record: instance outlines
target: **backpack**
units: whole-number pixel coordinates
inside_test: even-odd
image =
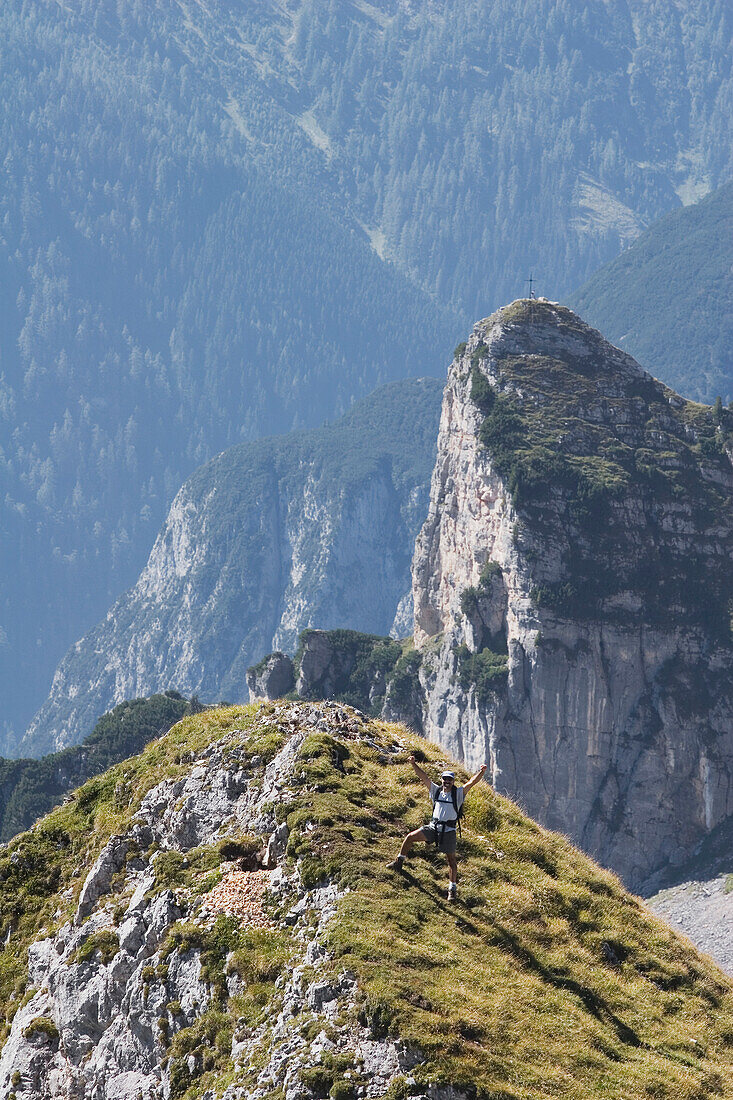
[[[461,820],[465,804],[465,796],[460,808],[458,807],[457,798],[457,792],[455,784],[454,782],[451,787],[451,797],[456,817],[456,826],[459,837],[462,837],[461,824]],[[437,797],[432,800],[433,808],[438,800]],[[438,792],[439,794],[440,789],[439,787]]]

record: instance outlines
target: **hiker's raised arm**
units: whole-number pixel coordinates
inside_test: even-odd
[[[409,759],[412,766],[417,775],[430,791],[431,785],[431,779],[427,774],[417,763],[414,755],[411,755]]]
[[[482,779],[488,767],[484,764],[475,775],[470,778],[464,785],[464,793],[466,793]]]

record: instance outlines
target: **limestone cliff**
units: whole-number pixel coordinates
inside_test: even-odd
[[[426,514],[430,472],[434,461],[441,388],[437,379],[396,382],[377,391],[335,424],[232,448],[196,472],[179,491],[137,584],[114,604],[103,621],[73,646],[57,670],[49,697],[28,730],[19,751],[35,756],[79,741],[90,732],[99,715],[118,702],[173,687],[206,699],[241,700],[246,694],[245,669],[271,648],[294,648],[300,631],[309,626],[350,626],[387,635],[397,616],[400,633],[411,633],[410,561],[416,533]]]
[[[418,538],[413,565],[416,648],[420,652],[425,734],[471,766],[487,759],[495,788],[508,793],[547,826],[560,829],[633,886],[688,856],[701,837],[733,812],[733,652],[731,641],[733,474],[729,457],[731,414],[686,402],[657,381],[568,310],[542,300],[516,302],[476,325],[467,343],[457,349],[445,389],[428,518]]]

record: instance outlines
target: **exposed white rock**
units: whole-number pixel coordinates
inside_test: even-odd
[[[362,730],[357,715],[333,704],[302,706],[279,703],[275,716],[281,729],[291,731],[283,747],[253,782],[254,761],[237,748],[238,729],[200,751],[181,780],[164,779],[149,791],[128,831],[109,839],[86,878],[76,916],[53,935],[31,944],[28,971],[34,992],[17,1012],[0,1056],[0,1096],[15,1095],[18,1100],[165,1100],[170,1096],[169,1040],[180,1030],[193,1024],[212,1004],[212,990],[203,970],[198,946],[165,946],[174,923],[194,930],[207,915],[169,889],[155,889],[155,863],[162,850],[186,851],[241,832],[270,834],[266,850],[270,894],[281,902],[299,954],[282,976],[271,1016],[254,1033],[238,1025],[231,1045],[238,1078],[225,1092],[226,1100],[258,1100],[275,1087],[293,1099],[311,1096],[301,1083],[300,1072],[332,1052],[349,1053],[369,1082],[362,1096],[379,1097],[397,1075],[405,1074],[420,1056],[392,1038],[375,1040],[367,1027],[355,1022],[356,978],[347,970],[334,975],[323,939],[344,892],[327,880],[308,890],[301,883],[297,863],[286,872],[283,862],[288,826],[276,823],[274,807],[292,800],[291,780],[299,749],[308,733],[332,722],[347,732]],[[324,1022],[309,1041],[302,1038],[303,1015]],[[240,979],[233,973],[226,976],[229,997],[240,991]],[[203,1068],[192,1054],[187,1067],[194,1081]],[[249,1068],[254,1059],[260,1068],[253,1078]],[[263,714],[259,722],[267,728],[271,718]]]
[[[130,848],[130,839],[113,835],[104,847],[87,876],[80,895],[75,923],[79,924],[90,914],[100,896],[109,891],[113,876],[124,866],[125,858]]]
[[[345,488],[336,471],[324,477],[322,452],[311,453],[303,436],[300,462],[272,446],[273,441],[225,452],[194,475],[179,491],[137,583],[114,604],[103,621],[72,647],[56,670],[49,699],[36,715],[23,740],[22,752],[35,756],[64,747],[89,734],[99,716],[118,702],[174,687],[207,700],[244,701],[246,669],[272,650],[296,651],[299,632],[312,625],[324,628],[342,626],[387,635],[410,583],[410,562],[414,540],[427,508],[428,471],[433,445],[422,428],[413,439],[408,473],[396,471],[389,453],[375,447],[374,458]],[[436,380],[426,379],[404,383],[408,423],[411,400],[436,405]],[[254,504],[249,484],[263,485]]]
[[[413,569],[416,644],[421,649],[425,734],[473,768],[486,761],[493,784],[548,827],[561,831],[636,888],[660,867],[686,859],[702,835],[733,812],[733,676],[730,647],[721,649],[700,627],[645,625],[642,615],[623,616],[641,607],[636,593],[620,594],[597,619],[571,620],[536,604],[534,588],[561,580],[562,530],[535,531],[514,508],[510,494],[478,437],[484,415],[471,397],[470,358],[480,342],[488,345],[480,366],[485,377],[499,386],[504,356],[544,356],[563,361],[603,361],[603,380],[596,403],[583,414],[590,423],[632,414],[633,403],[619,401],[628,385],[652,383],[636,363],[575,318],[571,327],[554,321],[552,304],[542,303],[542,323],[520,325],[504,321],[505,310],[476,326],[463,355],[452,365],[445,390],[429,514],[417,541]],[[480,646],[479,635],[500,632],[509,652],[506,686],[482,703],[472,687],[460,687],[456,647],[464,643],[473,654]],[[684,503],[661,519],[662,536],[682,552],[730,556],[731,533],[726,516],[703,536],[688,516]],[[639,501],[630,492],[622,501],[629,540],[651,536]],[[501,568],[468,612],[461,607],[461,594],[478,584],[484,565],[492,560]],[[684,683],[691,681],[709,693],[710,705],[686,713]],[[710,472],[731,499],[733,476],[717,467]]]
[[[295,685],[294,665],[292,659],[282,652],[276,652],[269,655],[256,666],[249,669],[247,673],[247,682],[250,702],[280,698],[292,691]]]

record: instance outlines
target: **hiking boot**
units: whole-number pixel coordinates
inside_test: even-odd
[[[457,898],[457,889],[456,884],[450,883],[448,887],[447,896],[447,900],[451,901],[455,901]]]
[[[394,859],[386,864],[387,869],[394,870],[398,872],[402,872],[405,859],[405,857],[400,854]]]

